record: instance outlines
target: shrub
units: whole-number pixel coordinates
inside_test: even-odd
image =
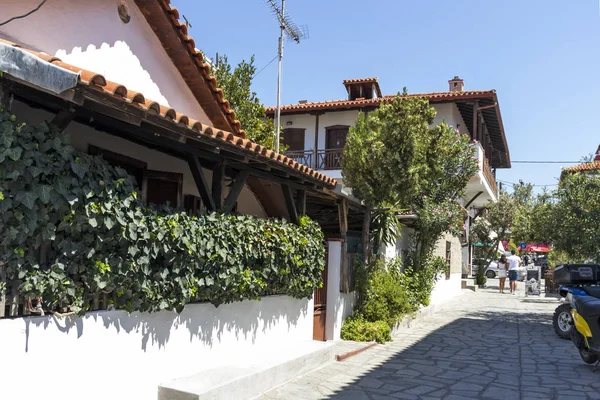
[[[400,272],[398,263],[394,262],[378,262],[372,267],[366,285],[363,301],[361,305],[360,310],[366,320],[371,322],[378,321],[384,321],[392,328],[400,317],[414,311],[414,306],[410,301],[407,291],[407,287],[402,284],[402,273]]]
[[[209,301],[216,305],[247,299],[256,299],[265,294],[278,293],[300,298],[312,296],[314,289],[320,285],[324,261],[323,234],[318,224],[305,217],[296,225],[277,219],[262,219],[244,215],[211,214],[195,217],[165,207],[158,209],[146,207],[137,194],[135,180],[122,169],[110,165],[100,157],[94,157],[71,148],[64,135],[45,124],[36,127],[16,122],[16,117],[0,110],[0,245],[9,250],[0,254],[0,261],[7,262],[7,282],[25,296],[40,297],[52,308],[69,307],[71,311],[86,311],[95,295],[107,294],[116,307],[132,311],[182,310],[185,304],[194,301]],[[47,261],[41,264],[39,254],[43,246]]]
[[[362,342],[375,340],[378,343],[384,343],[391,340],[391,327],[384,321],[378,321],[372,322],[368,321],[359,313],[355,313],[344,322],[341,331],[341,338],[344,340],[349,340]]]

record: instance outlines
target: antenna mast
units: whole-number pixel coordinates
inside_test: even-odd
[[[275,137],[275,151],[279,153],[280,130],[281,122],[281,79],[282,71],[283,46],[284,35],[296,42],[300,44],[300,40],[308,36],[306,27],[301,29],[289,18],[285,14],[285,0],[281,0],[281,6],[279,7],[275,2],[275,0],[267,0],[267,3],[271,9],[273,14],[280,24],[280,34],[278,42],[278,69],[277,92],[276,130]]]

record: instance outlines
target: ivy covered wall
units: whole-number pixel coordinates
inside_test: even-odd
[[[111,166],[100,157],[94,157],[73,149],[65,136],[45,124],[33,126],[17,121],[16,116],[0,111],[0,237],[3,245],[2,260],[7,262],[5,287],[17,289],[22,295],[42,298],[47,309],[65,308],[78,312],[89,310],[96,295],[105,293],[116,307],[129,310],[152,311],[174,308],[180,312],[187,302],[208,301],[216,305],[246,299],[255,299],[265,294],[278,293],[300,298],[310,297],[319,284],[324,263],[323,234],[316,223],[305,217],[296,225],[277,219],[266,220],[244,215],[213,214],[193,217],[177,210],[149,208],[142,203],[134,182],[123,169]]]

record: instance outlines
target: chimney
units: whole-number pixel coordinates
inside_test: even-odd
[[[461,91],[461,93],[464,89],[464,80],[459,77],[460,76],[455,76],[454,78],[448,81],[449,85],[449,90],[450,92]]]
[[[307,104],[308,102],[308,100],[299,100],[299,104]]]

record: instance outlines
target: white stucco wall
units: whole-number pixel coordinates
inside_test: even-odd
[[[181,314],[164,311],[156,313],[128,313],[124,311],[103,311],[88,313],[82,317],[71,316],[64,318],[51,316],[9,319],[0,319],[0,399],[30,400],[43,398],[68,400],[93,399],[104,400],[157,399],[157,385],[222,365],[230,365],[246,354],[255,354],[257,349],[277,346],[284,350],[295,343],[313,340],[313,301],[308,299],[299,300],[284,296],[270,296],[258,301],[246,301],[214,307],[210,304],[188,304]]]
[[[451,242],[451,258],[450,279],[446,279],[445,274],[441,274],[432,292],[430,300],[430,304],[439,304],[461,293],[461,279],[463,259],[463,249],[458,238],[446,233],[443,238],[438,241],[432,255],[446,258],[446,241]],[[410,239],[410,234],[415,231],[411,228],[403,227],[401,236],[398,240],[395,246],[386,246],[386,258],[390,259],[394,257],[403,255],[403,251],[409,249]]]
[[[178,173],[183,174],[183,195],[189,194],[199,196],[196,184],[186,161],[173,157],[161,152],[136,144],[125,139],[95,130],[87,126],[74,121],[67,126],[65,133],[71,138],[71,143],[76,149],[87,152],[89,144],[142,161],[146,162],[148,169],[153,170]],[[45,120],[50,121],[54,115],[41,109],[35,109],[15,100],[11,110],[19,120],[29,123],[37,124]],[[238,212],[264,218],[268,216],[252,191],[246,185],[240,194],[238,200]],[[207,179],[211,179],[212,171],[204,170]],[[229,188],[225,188],[223,196],[227,195]]]
[[[346,294],[340,292],[342,243],[339,241],[328,241],[328,276],[326,322],[325,336],[326,340],[340,340],[341,328],[345,319],[349,317],[353,312],[356,298],[354,292]]]
[[[467,133],[468,131],[467,127],[455,103],[441,103],[439,104],[434,104],[433,106],[436,110],[437,114],[434,120],[434,126],[444,121],[449,125],[455,128],[458,128],[461,133]]]
[[[96,0],[92,1],[70,0],[53,0],[47,2],[40,10],[23,19],[16,20],[0,28],[0,38],[13,41],[29,48],[57,56],[67,63],[102,74],[109,80],[123,84],[129,89],[143,93],[146,98],[159,102],[206,124],[211,124],[209,120],[140,11],[132,0],[123,0],[127,7],[132,20],[126,24],[120,20],[117,9],[121,1],[115,0]],[[22,0],[18,1],[2,2],[2,15],[6,17],[20,15],[32,10],[39,4],[39,0]]]

